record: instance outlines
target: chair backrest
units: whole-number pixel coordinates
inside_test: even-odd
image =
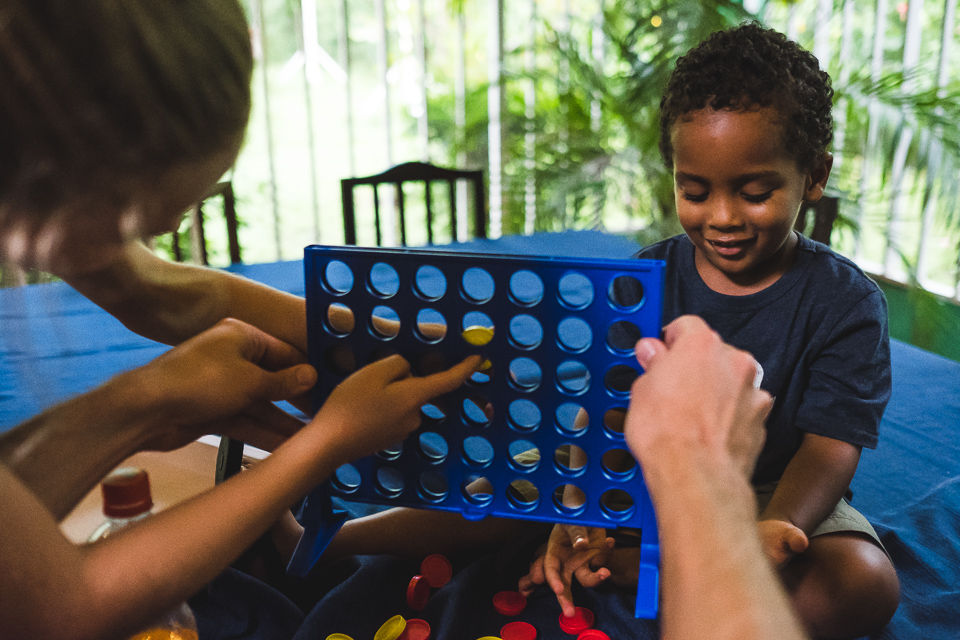
[[[425,222],[428,244],[434,244],[434,207],[430,185],[434,182],[445,182],[448,186],[451,237],[454,241],[458,238],[458,224],[456,186],[460,180],[473,185],[473,226],[471,238],[486,238],[487,226],[483,174],[481,170],[455,170],[420,162],[408,162],[394,167],[380,174],[364,177],[341,179],[341,189],[344,225],[345,244],[353,245],[357,244],[357,218],[355,209],[354,188],[363,185],[372,187],[374,207],[374,222],[377,246],[382,246],[384,238],[378,186],[384,184],[395,184],[400,245],[407,246],[407,210],[403,183],[420,182],[425,184]]]
[[[201,201],[190,210],[191,222],[191,254],[195,263],[209,265],[203,218],[203,205],[210,199],[218,196],[223,198],[223,208],[227,231],[228,246],[231,264],[241,263],[241,252],[239,242],[234,192],[230,181],[225,181],[212,186]],[[171,245],[175,261],[184,262],[183,252],[180,246],[178,233],[173,232]]]
[[[804,202],[802,206],[794,228],[798,231],[805,234],[811,239],[829,246],[833,227],[839,212],[839,198],[825,195],[816,202]],[[815,213],[812,224],[808,225],[808,214],[811,210]]]

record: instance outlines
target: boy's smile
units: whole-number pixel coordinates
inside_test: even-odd
[[[731,295],[744,295],[760,291],[774,282],[790,267],[798,240],[792,230],[804,199],[815,201],[822,195],[833,159],[827,154],[810,173],[804,173],[784,145],[783,127],[775,120],[780,114],[773,108],[716,111],[706,107],[682,117],[673,125],[672,138],[677,210],[680,223],[695,246],[698,271],[706,284],[716,291]]]

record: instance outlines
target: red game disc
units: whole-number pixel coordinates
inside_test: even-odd
[[[405,629],[397,640],[429,640],[431,632],[431,627],[425,620],[419,619],[408,619],[406,623]]]
[[[501,640],[535,640],[537,636],[537,632],[535,627],[527,622],[519,621],[515,621],[507,624],[501,629]]]
[[[416,575],[411,580],[408,586],[406,599],[409,607],[418,611],[424,609],[430,596],[430,587],[424,576]]]
[[[493,606],[501,615],[513,616],[517,615],[525,609],[527,601],[523,595],[515,591],[502,591],[493,596]]]
[[[604,632],[597,629],[587,629],[578,636],[577,640],[610,640],[610,637]]]
[[[567,633],[576,635],[591,628],[594,622],[594,615],[592,611],[583,607],[575,607],[575,612],[573,616],[567,617],[561,613],[559,620],[559,624],[562,630]]]
[[[426,579],[430,586],[434,588],[440,588],[449,582],[452,577],[453,572],[451,563],[446,557],[440,554],[433,554],[424,559],[421,565],[421,573]]]

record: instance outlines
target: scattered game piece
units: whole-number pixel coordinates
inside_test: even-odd
[[[421,565],[421,573],[432,588],[440,588],[447,584],[452,577],[453,570],[450,561],[444,556],[440,554],[433,554],[424,559]]]
[[[510,616],[514,616],[519,614],[525,609],[527,602],[525,596],[515,591],[502,591],[493,596],[493,605],[497,612],[503,615]]]
[[[559,618],[559,623],[562,630],[568,634],[577,635],[591,628],[594,623],[594,615],[592,611],[583,607],[575,607],[575,612],[573,616],[569,617],[561,614]]]
[[[476,639],[479,640],[502,640],[501,638],[493,636],[483,636],[483,637]]]
[[[431,627],[425,620],[414,618],[406,621],[406,625],[403,633],[399,636],[398,640],[429,640],[431,632]]]
[[[340,633],[334,633],[327,636],[326,640],[354,640],[350,636]]]
[[[413,609],[419,611],[426,607],[430,594],[430,585],[427,579],[421,575],[415,575],[408,584],[406,600],[409,607]]]
[[[383,624],[374,636],[374,640],[398,640],[405,628],[406,622],[404,618],[400,615],[396,615]]]
[[[515,621],[507,624],[501,629],[501,636],[502,640],[535,640],[537,636],[537,632],[535,627],[527,622],[519,621]]]
[[[610,637],[604,632],[600,630],[596,629],[588,629],[579,634],[577,640],[610,640]]]

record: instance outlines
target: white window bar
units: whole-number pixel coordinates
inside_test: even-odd
[[[528,46],[525,57],[526,70],[531,77],[527,82],[525,93],[525,113],[526,121],[525,144],[525,169],[527,173],[525,188],[525,211],[524,232],[528,235],[534,233],[537,207],[536,202],[536,136],[534,120],[536,116],[536,83],[532,77],[536,67],[536,53],[537,19],[536,0],[530,0],[529,4],[530,20],[529,18]]]
[[[502,71],[504,56],[504,0],[489,0],[490,22],[488,26],[488,121],[489,173],[489,237],[494,239],[502,236],[502,137],[501,116],[504,106]]]

